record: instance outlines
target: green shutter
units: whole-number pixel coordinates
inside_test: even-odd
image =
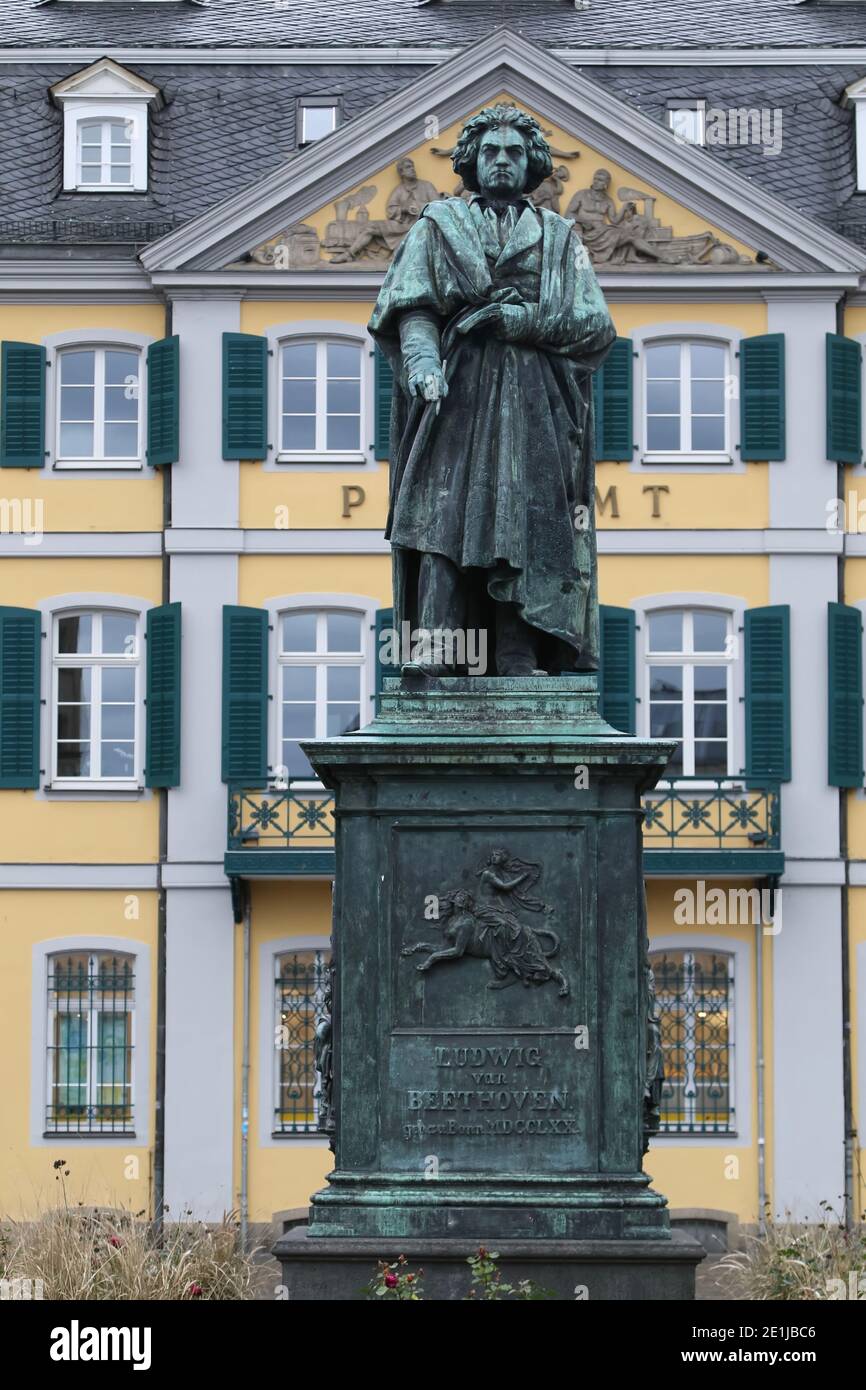
[[[751,337],[741,340],[739,352],[740,372],[740,456],[745,461],[781,461],[786,457],[785,422],[785,340],[782,332]]]
[[[41,619],[38,611],[13,607],[0,607],[0,788],[39,788],[40,674],[41,654]]]
[[[177,463],[179,458],[179,338],[175,335],[150,344],[147,351],[148,448],[147,453],[148,462],[155,467]]]
[[[631,339],[617,337],[608,355],[593,377],[593,393],[595,428],[595,455],[599,461],[631,461],[633,453],[633,347]]]
[[[600,633],[599,704],[601,716],[616,729],[629,734],[635,734],[636,722],[635,640],[636,634],[636,620],[634,610],[606,605],[599,606]]]
[[[268,641],[268,615],[265,610],[235,606],[224,606],[223,613],[222,781],[260,783],[267,781]]]
[[[399,666],[395,667],[381,659],[383,633],[387,629],[393,628],[394,618],[394,608],[379,608],[375,614],[374,637],[375,644],[374,661],[374,691],[375,711],[378,715],[383,686],[382,682],[385,676],[399,676]]]
[[[44,347],[27,343],[4,341],[0,350],[0,467],[41,468],[45,462],[45,396],[46,352]]]
[[[791,777],[790,690],[790,609],[786,604],[746,610],[744,631],[745,647],[746,777],[759,780],[789,781]]]
[[[264,460],[268,452],[267,382],[268,374],[268,346],[265,337],[226,331],[222,337],[222,453],[224,459]]]
[[[855,788],[862,786],[864,780],[863,757],[863,685],[862,662],[862,619],[858,608],[831,602],[828,606],[828,703],[829,723],[828,782],[833,786]]]
[[[828,333],[826,337],[826,414],[827,458],[837,463],[860,464],[862,455],[861,428],[861,349],[860,343],[842,336]]]
[[[376,459],[386,461],[390,459],[390,429],[391,407],[394,379],[392,365],[380,347],[376,346],[374,355],[375,359],[375,380],[374,384],[375,398],[374,453]]]
[[[146,707],[146,757],[145,780],[148,787],[177,787],[180,782],[181,686],[181,604],[174,602],[148,611],[146,621],[147,684]]]

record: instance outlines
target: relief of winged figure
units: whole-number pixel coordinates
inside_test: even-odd
[[[423,973],[439,963],[457,960],[466,956],[490,960],[494,976],[488,988],[504,989],[520,981],[527,987],[553,981],[559,984],[559,997],[565,997],[570,993],[567,977],[550,962],[560,949],[559,935],[547,926],[534,926],[517,918],[516,905],[528,912],[549,915],[554,911],[540,900],[528,895],[540,876],[541,866],[516,859],[503,849],[494,849],[475,874],[480,881],[478,898],[462,888],[439,895],[439,920],[448,945],[438,948],[425,941],[404,947],[401,953],[405,957],[424,950],[431,954],[415,968]]]

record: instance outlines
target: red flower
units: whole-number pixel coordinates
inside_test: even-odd
[[[409,1273],[406,1277],[407,1283],[411,1283],[414,1282],[414,1275],[410,1274]]]
[[[384,1280],[386,1287],[391,1288],[396,1287],[398,1282],[397,1276],[395,1274],[389,1272],[385,1276]]]
[[[202,1296],[203,1292],[202,1286],[195,1282],[192,1282],[188,1288],[188,1292],[191,1296],[196,1297]]]
[[[109,1244],[116,1248],[120,1248],[122,1244],[121,1240],[115,1235],[109,1236]]]

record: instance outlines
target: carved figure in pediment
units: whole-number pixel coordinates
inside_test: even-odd
[[[426,205],[444,196],[428,181],[418,177],[413,159],[406,157],[397,162],[397,171],[400,182],[388,197],[385,219],[370,219],[365,206],[359,208],[354,224],[348,221],[347,214],[341,217],[340,204],[337,205],[337,222],[329,224],[324,243],[325,249],[331,252],[331,263],[343,263],[360,259],[389,259],[409,229],[417,221]]]
[[[654,197],[638,189],[624,188],[619,190],[620,197],[626,199],[619,208],[610,193],[611,175],[609,170],[602,168],[595,171],[590,187],[576,192],[569,203],[566,213],[576,224],[593,262],[602,265],[649,262],[674,265],[708,263],[715,264],[737,263],[742,259],[734,248],[722,242],[709,230],[690,236],[674,237],[670,228],[662,227],[654,214]],[[643,206],[640,212],[637,205],[640,201]]]
[[[560,201],[565,192],[564,185],[570,178],[570,173],[565,165],[557,165],[550,174],[532,194],[532,200],[536,208],[545,208],[558,214],[561,210]]]

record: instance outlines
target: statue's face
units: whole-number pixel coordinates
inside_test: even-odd
[[[595,172],[592,182],[593,189],[600,192],[606,192],[610,182],[610,176],[608,171],[602,169]]]
[[[481,193],[492,198],[506,199],[520,195],[525,187],[528,169],[528,157],[526,145],[521,133],[512,126],[504,125],[488,130],[481,138],[478,154],[476,176]]]
[[[411,179],[415,177],[415,167],[412,159],[407,158],[400,161],[397,166],[397,171],[398,177]]]

